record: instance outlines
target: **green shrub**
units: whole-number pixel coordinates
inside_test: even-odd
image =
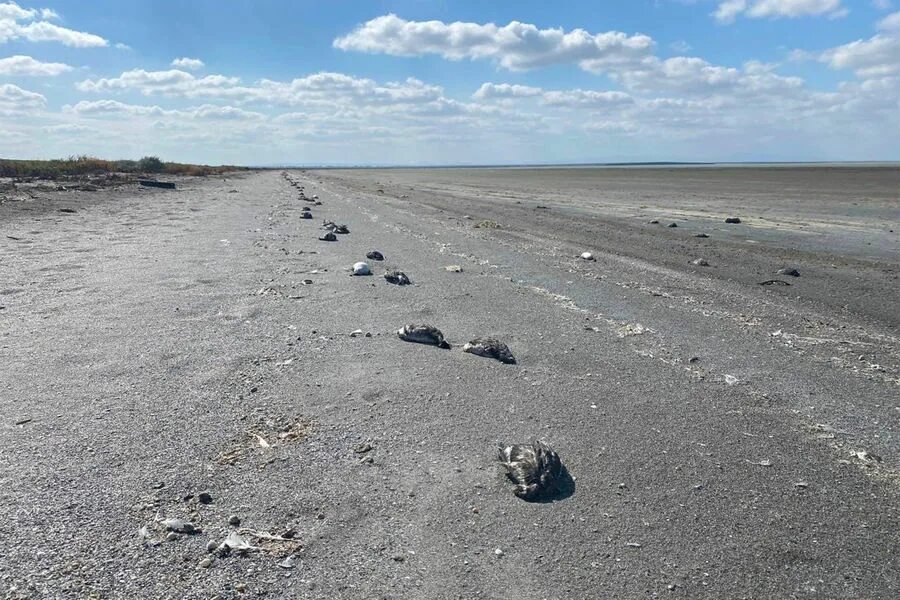
[[[164,164],[157,156],[144,156],[137,163],[138,170],[144,173],[161,173],[166,169]]]

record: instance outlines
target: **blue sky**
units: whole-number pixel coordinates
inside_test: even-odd
[[[629,2],[451,1],[412,0],[384,2],[169,1],[123,2],[0,2],[0,157],[47,158],[86,153],[105,157],[137,157],[148,153],[177,161],[252,164],[468,164],[639,161],[900,160],[900,7],[887,0],[637,0]]]

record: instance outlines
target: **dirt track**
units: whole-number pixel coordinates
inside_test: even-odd
[[[302,221],[297,193],[274,171],[233,179],[185,180],[178,190],[48,193],[42,199],[0,205],[0,574],[0,590],[11,597],[55,597],[564,598],[889,598],[900,586],[898,527],[898,268],[895,171],[836,177],[763,171],[718,180],[710,174],[570,176],[563,173],[432,171],[292,172],[325,203]],[[553,503],[529,504],[515,498],[495,463],[495,444],[541,437],[554,445],[576,481],[573,495]],[[201,566],[207,541],[224,539],[236,514],[245,528],[277,534],[294,528],[297,541]],[[507,366],[460,352],[461,343],[484,333],[507,341],[520,364]],[[421,320],[440,327],[455,348],[450,351],[404,343],[395,337],[398,326]],[[144,524],[156,541],[156,517],[191,518],[204,532],[153,545],[137,535]],[[348,277],[347,268],[374,248],[386,254],[372,277]],[[317,242],[322,218],[347,223],[352,231],[334,243]],[[758,286],[788,262],[802,272],[789,286]],[[400,267],[415,285],[392,287],[380,277],[386,267]],[[774,198],[787,181],[797,199],[790,217]],[[720,217],[735,211],[745,220],[727,228]],[[482,219],[498,222],[500,229],[474,228]],[[576,258],[585,249],[597,255],[594,263]],[[764,219],[740,204],[767,208]],[[213,495],[211,505],[197,502],[202,490]],[[292,551],[294,568],[277,566]],[[689,264],[703,256],[711,267]]]

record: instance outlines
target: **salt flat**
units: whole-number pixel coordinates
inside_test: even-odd
[[[821,168],[735,169],[501,169],[290,171],[322,203],[303,221],[299,195],[276,170],[227,179],[186,179],[173,191],[128,189],[93,193],[44,193],[33,200],[0,204],[0,432],[0,588],[11,597],[569,598],[879,598],[898,588],[898,437],[900,375],[897,169]],[[551,442],[576,481],[573,493],[548,504],[518,500],[497,466],[495,445],[534,437]],[[247,555],[217,558],[204,569],[207,540],[223,540],[233,514],[249,529],[280,535],[292,529],[297,541]],[[191,518],[203,532],[149,545],[137,531],[163,517]],[[461,344],[482,334],[507,342],[520,364],[506,365],[460,352]],[[455,348],[449,351],[401,342],[395,331],[409,321],[438,326]],[[348,268],[376,248],[387,257],[371,277],[349,277]],[[348,224],[351,233],[332,243],[317,241],[322,218]],[[388,266],[406,271],[414,285],[394,287],[380,277]],[[782,267],[798,268],[800,277],[778,275]],[[294,568],[277,566],[292,551]]]

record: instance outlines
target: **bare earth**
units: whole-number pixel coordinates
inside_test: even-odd
[[[321,201],[311,221],[298,218],[304,202],[276,170],[221,180],[179,180],[179,190],[46,191],[0,203],[0,592],[10,598],[673,598],[892,598],[900,587],[900,285],[900,170],[893,168],[724,168],[291,171]],[[552,443],[575,480],[574,492],[551,503],[528,503],[516,498],[496,463],[496,444],[535,438]],[[395,331],[409,321],[439,326],[454,347],[450,351],[402,342]],[[507,342],[520,364],[507,365],[461,352],[463,343],[484,334]],[[214,557],[205,548],[237,530],[261,550]],[[349,277],[348,268],[375,248],[387,256],[371,277]],[[203,533],[165,537],[161,518],[190,519]],[[322,218],[348,224],[351,232],[334,243],[319,242]],[[415,285],[394,287],[381,277],[389,266],[405,271]],[[776,275],[781,267],[796,267],[801,277]]]

